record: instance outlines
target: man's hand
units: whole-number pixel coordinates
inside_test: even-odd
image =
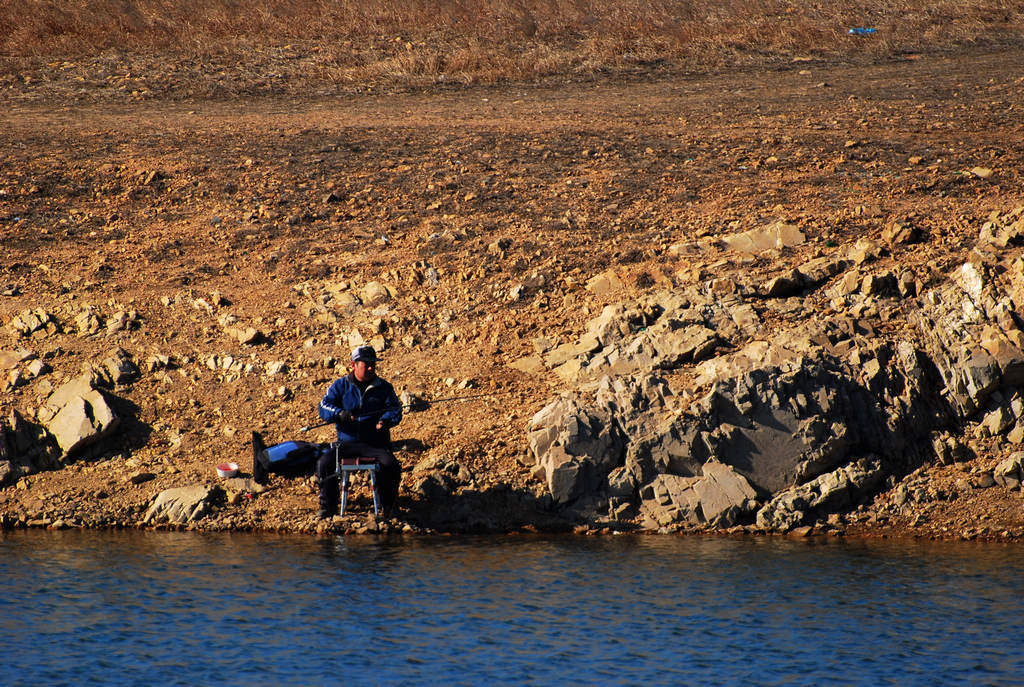
[[[382,421],[381,421],[377,423],[376,428],[378,430],[383,430],[385,426],[384,422]]]
[[[352,421],[354,418],[351,412],[347,410],[343,410],[335,415],[335,421],[343,423]]]

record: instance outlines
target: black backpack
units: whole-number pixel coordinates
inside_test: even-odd
[[[322,451],[329,450],[331,444],[325,444],[300,441],[288,441],[267,447],[259,432],[252,432],[253,454],[253,480],[260,484],[265,484],[270,473],[290,477],[310,475],[314,473],[317,461]]]

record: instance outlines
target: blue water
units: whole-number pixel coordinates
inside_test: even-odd
[[[0,683],[7,685],[319,685],[323,684],[744,685],[1024,685],[1024,559],[1020,547],[979,543],[935,544],[656,537],[335,538],[180,533],[19,531],[0,534]]]

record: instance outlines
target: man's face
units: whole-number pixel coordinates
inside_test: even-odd
[[[353,362],[352,367],[353,373],[356,379],[360,382],[366,382],[372,380],[375,376],[375,363],[363,360],[360,360]]]

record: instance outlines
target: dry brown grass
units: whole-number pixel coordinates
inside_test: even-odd
[[[943,51],[971,45],[1020,44],[1024,29],[1024,3],[989,0],[890,0],[798,2],[777,0],[141,0],[0,0],[0,55],[8,91],[22,92],[31,84],[99,86],[119,88],[110,81],[129,73],[120,88],[143,96],[159,92],[204,95],[361,85],[408,86],[438,82],[485,83],[663,68],[698,70],[734,65],[763,65],[804,56],[825,59],[876,59],[893,53]],[[868,38],[847,35],[848,27],[872,26],[878,33]]]

